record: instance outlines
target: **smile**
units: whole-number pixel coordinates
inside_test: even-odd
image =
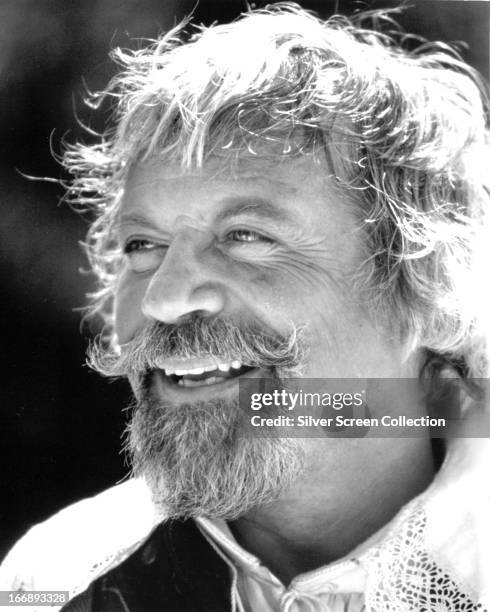
[[[201,364],[181,362],[174,365],[167,365],[161,369],[164,373],[167,384],[173,385],[186,388],[207,387],[213,385],[218,385],[230,380],[238,377],[254,369],[249,366],[243,365],[241,361],[237,360],[230,361],[201,363]]]

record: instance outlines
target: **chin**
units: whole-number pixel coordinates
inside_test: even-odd
[[[165,517],[172,518],[186,518],[200,516],[230,520],[241,516],[254,508],[271,503],[280,497],[303,473],[305,461],[304,440],[298,439],[243,436],[243,414],[238,405],[238,395],[232,389],[205,399],[170,401],[160,392],[162,388],[154,378],[150,388],[139,385],[136,405],[128,429],[127,446],[135,474],[144,477],[149,484],[155,503]]]

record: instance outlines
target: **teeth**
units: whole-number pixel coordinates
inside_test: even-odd
[[[205,371],[203,367],[199,367],[201,368],[196,368],[188,371],[188,374],[196,375],[200,375],[204,373],[204,371]]]
[[[185,387],[190,387],[201,386],[201,384],[199,381],[195,381],[186,379],[181,379],[178,381],[178,385]]]
[[[204,373],[204,372],[208,372],[216,369],[216,366],[210,366],[206,368],[202,367],[191,369],[178,369],[174,370],[165,368],[166,375],[174,374],[178,376],[182,376],[190,374],[191,375],[200,375]]]
[[[211,372],[217,370],[224,372],[228,372],[231,368],[236,369],[240,369],[242,366],[242,362],[238,360],[235,360],[230,363],[224,363],[209,365],[210,366],[199,367],[192,369],[181,369],[165,368],[165,373],[167,376],[174,375],[181,377],[187,375],[201,375],[206,372]]]
[[[201,381],[195,381],[187,379],[181,379],[176,383],[180,386],[187,387],[187,388],[198,387],[205,385],[211,385],[222,382],[222,379],[218,377],[211,377]]]

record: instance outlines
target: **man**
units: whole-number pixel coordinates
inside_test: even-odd
[[[178,27],[149,48],[132,53],[115,52],[124,69],[104,93],[115,100],[115,125],[97,145],[69,147],[63,160],[74,177],[69,196],[97,212],[88,236],[88,254],[101,283],[91,307],[107,321],[102,338],[91,348],[90,363],[105,376],[128,376],[136,398],[127,444],[137,478],[70,507],[28,533],[13,549],[3,565],[5,589],[70,591],[65,610],[482,610],[490,608],[489,532],[485,520],[490,504],[484,476],[489,444],[463,436],[447,441],[441,457],[426,430],[412,437],[364,434],[340,437],[315,427],[315,436],[302,437],[296,420],[288,435],[252,435],[237,390],[257,378],[288,386],[290,379],[400,381],[399,385],[372,384],[366,402],[372,419],[418,416],[420,390],[425,388],[424,412],[429,416],[431,392],[444,380],[471,417],[480,388],[468,379],[487,375],[485,311],[479,264],[487,246],[484,234],[488,197],[484,187],[486,157],[484,96],[476,75],[454,54],[436,46],[409,53],[385,36],[336,17],[324,23],[292,4],[251,12],[233,24],[205,29],[186,40]]]

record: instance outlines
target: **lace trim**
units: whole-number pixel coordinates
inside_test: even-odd
[[[440,567],[427,549],[426,545],[426,514],[422,507],[414,509],[408,519],[397,525],[398,529],[380,546],[375,548],[364,561],[367,571],[366,602],[367,610],[375,612],[490,612],[482,603],[475,603],[462,587],[455,582],[444,569]]]

